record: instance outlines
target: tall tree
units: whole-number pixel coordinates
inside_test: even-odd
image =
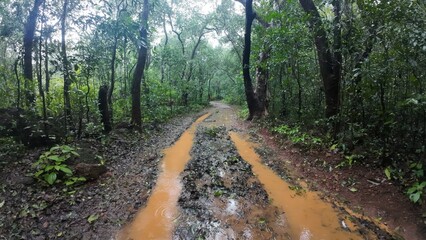
[[[264,66],[269,58],[269,54],[270,48],[266,47],[259,57],[259,64],[256,69],[257,83],[258,81],[256,92],[254,91],[251,77],[250,72],[251,39],[252,25],[255,18],[262,26],[266,28],[271,26],[261,18],[259,16],[253,9],[253,1],[243,0],[236,0],[244,5],[245,5],[245,25],[244,46],[242,59],[243,71],[244,85],[245,89],[246,99],[249,111],[249,115],[247,120],[251,120],[255,117],[261,117],[266,114],[267,106],[267,87],[268,71],[266,67]]]
[[[24,42],[24,58],[23,56],[24,64],[24,73],[25,83],[26,93],[25,91],[26,98],[30,105],[33,105],[35,102],[35,96],[33,90],[33,73],[32,56],[34,37],[36,26],[37,20],[39,13],[39,8],[44,1],[45,0],[35,0],[34,5],[28,16],[25,26],[23,42]]]
[[[254,91],[251,77],[250,72],[250,63],[251,45],[251,41],[252,25],[255,18],[255,14],[253,11],[253,0],[245,0],[245,23],[244,46],[242,59],[244,84],[247,104],[248,105],[249,113],[248,120],[254,119],[253,117],[261,115],[261,110],[259,105],[258,100]]]
[[[341,76],[341,68],[342,60],[341,45],[340,22],[340,1],[336,0],[332,1],[335,16],[333,33],[334,37],[334,52],[331,48],[319,13],[317,8],[312,0],[299,0],[302,7],[305,12],[310,15],[310,26],[314,33],[315,45],[317,50],[319,66],[324,88],[326,104],[326,110],[325,114],[328,118],[336,115],[339,113],[340,101],[339,97]]]
[[[134,71],[131,91],[132,97],[132,102],[131,123],[140,129],[142,124],[141,117],[141,83],[144,73],[148,50],[148,24],[149,10],[150,12],[149,5],[149,0],[144,0],[143,5],[143,10],[141,16],[141,24],[140,35],[141,41],[138,53],[138,57],[136,66]]]
[[[64,86],[63,90],[64,96],[64,101],[65,123],[65,129],[67,130],[71,121],[71,109],[70,90],[71,80],[69,70],[69,64],[67,55],[66,44],[66,27],[67,29],[66,23],[69,5],[69,0],[64,0],[61,19],[61,49],[63,68]]]

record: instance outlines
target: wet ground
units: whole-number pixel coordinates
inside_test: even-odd
[[[296,182],[288,183],[262,163],[261,157],[255,152],[256,145],[251,142],[245,130],[238,123],[233,109],[226,105],[215,102],[207,114],[197,120],[174,145],[166,149],[162,167],[162,172],[147,205],[142,209],[133,222],[129,224],[118,233],[118,239],[304,239],[392,239],[389,234],[371,224],[366,224],[359,219],[322,200],[318,193],[309,191],[305,185]],[[182,163],[178,168],[167,163],[169,160]],[[171,185],[172,189],[166,190]],[[169,172],[173,173],[171,178]],[[182,168],[189,161],[186,167]]]
[[[50,189],[39,186],[24,175],[31,171],[29,166],[38,152],[32,153],[16,164],[1,169],[0,181],[0,239],[169,239],[298,239],[302,240],[333,239],[394,239],[385,226],[350,210],[344,205],[334,201],[326,201],[322,193],[309,191],[306,183],[297,180],[283,163],[292,159],[283,159],[278,149],[270,148],[263,144],[273,145],[255,131],[251,130],[236,117],[235,110],[220,102],[213,102],[210,109],[197,115],[179,118],[160,127],[164,131],[153,131],[149,138],[128,138],[118,132],[105,144],[87,143],[107,157],[109,172],[97,180],[78,187],[75,192],[67,192],[57,188]]]

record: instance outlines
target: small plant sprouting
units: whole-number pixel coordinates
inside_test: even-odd
[[[205,133],[209,136],[213,138],[217,137],[217,136],[219,132],[219,128],[215,127],[211,127],[213,128],[207,128],[205,131]]]
[[[53,147],[48,151],[44,152],[39,158],[33,165],[38,171],[34,173],[34,177],[52,186],[55,182],[63,181],[65,185],[69,186],[79,182],[85,181],[86,179],[82,177],[77,177],[73,176],[73,172],[65,162],[73,157],[73,156],[77,157],[80,155],[74,150],[76,149],[66,145],[62,145]]]

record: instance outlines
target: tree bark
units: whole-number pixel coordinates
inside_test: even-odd
[[[110,112],[109,114],[108,97],[108,86],[104,85],[102,85],[99,90],[98,97],[98,101],[99,111],[101,115],[101,121],[104,127],[104,132],[108,133],[109,132],[112,130]]]
[[[24,30],[24,36],[23,40],[24,48],[24,53],[23,55],[24,65],[23,69],[25,82],[24,81],[25,91],[25,95],[26,99],[31,106],[35,104],[35,98],[33,86],[33,75],[32,54],[34,37],[37,20],[39,13],[39,8],[44,0],[35,0],[34,5],[27,19]]]
[[[47,137],[48,139],[47,112],[46,101],[43,87],[42,78],[43,73],[42,68],[42,45],[43,40],[40,36],[38,48],[37,67],[37,76],[39,95],[41,96],[42,102],[43,123],[43,128],[46,139]]]
[[[252,80],[250,74],[250,64],[251,44],[251,40],[252,24],[255,17],[253,11],[252,0],[247,0],[245,8],[246,9],[245,14],[245,29],[244,40],[243,59],[242,63],[243,67],[243,72],[244,86],[249,113],[247,120],[252,120],[256,116],[260,115],[259,106],[255,93],[253,89]]]
[[[139,49],[137,63],[134,73],[133,77],[131,93],[132,95],[132,110],[131,123],[137,127],[140,131],[142,125],[141,116],[141,83],[145,68],[145,64],[147,59],[148,41],[148,27],[149,5],[149,0],[144,0],[142,14],[140,35],[141,39],[141,45]]]
[[[341,46],[340,33],[340,26],[334,26],[334,38],[335,42],[334,47],[339,49],[335,49],[333,54],[331,50],[327,39],[326,32],[323,27],[320,15],[312,0],[299,0],[302,7],[305,12],[310,15],[310,26],[314,33],[315,43],[317,51],[321,77],[323,82],[326,102],[326,109],[325,116],[328,118],[335,116],[339,113],[340,105],[340,101],[339,97],[341,76]],[[338,0],[333,0],[335,15],[335,20],[334,25],[340,25],[340,4]]]
[[[20,61],[19,57],[14,63],[14,71],[17,83],[17,102],[16,104],[18,109],[22,108],[21,107],[21,81],[19,77],[18,70],[19,59]]]
[[[192,50],[190,59],[189,64],[188,72],[186,78],[187,85],[184,87],[184,91],[182,95],[182,98],[184,106],[187,106],[188,104],[188,93],[189,91],[188,86],[189,82],[191,79],[193,71],[193,60],[195,59],[196,53],[197,50],[205,33],[204,31],[205,27],[201,30],[201,32],[193,49]]]
[[[111,65],[110,64],[111,71],[110,82],[110,86],[108,90],[108,102],[109,110],[111,121],[113,121],[113,112],[112,99],[113,93],[115,86],[115,73],[116,55],[117,51],[118,37],[116,32],[114,35],[114,40],[112,52]]]
[[[64,101],[65,123],[65,129],[68,133],[68,128],[71,122],[71,112],[70,89],[71,81],[69,73],[69,64],[67,56],[66,47],[66,20],[68,12],[68,10],[69,0],[65,0],[64,3],[63,8],[63,12],[61,18],[61,43],[62,59],[63,65],[64,87],[63,91],[64,95]]]

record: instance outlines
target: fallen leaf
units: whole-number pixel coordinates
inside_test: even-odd
[[[5,201],[4,199],[1,203],[0,201],[0,208],[2,208],[4,206],[5,202]]]
[[[357,192],[359,190],[353,187],[352,187],[348,189],[352,192]]]
[[[97,214],[93,214],[89,216],[87,220],[90,224],[91,223],[97,220],[99,217]]]

